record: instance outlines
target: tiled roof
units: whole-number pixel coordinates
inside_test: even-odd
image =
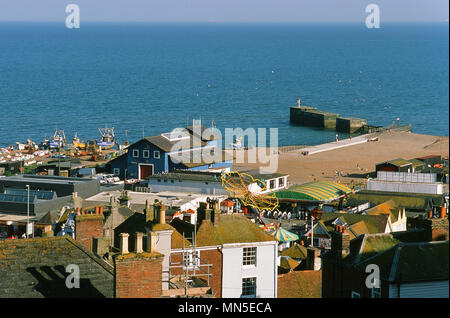
[[[361,221],[365,222],[364,223],[364,228],[362,224],[356,226],[355,230],[359,231],[365,228],[368,232],[365,233],[367,234],[384,233],[386,228],[389,216],[384,214],[380,215],[366,215],[350,213],[341,213],[323,212],[321,220],[326,227],[326,229],[330,232],[334,230],[334,225],[333,227],[332,222],[338,218],[339,218],[349,225],[351,226]]]
[[[67,236],[62,237],[23,239],[0,241],[0,297],[64,297],[114,297],[113,276],[113,268],[95,255]],[[80,288],[68,289],[65,284],[65,278],[70,274],[66,272],[66,265],[77,264],[80,270]]]
[[[288,256],[282,256],[280,260],[280,267],[284,270],[293,270],[299,266],[301,264],[290,257]]]
[[[303,246],[299,244],[296,243],[287,249],[281,252],[281,256],[288,256],[294,259],[298,259],[305,260],[307,257],[307,249]]]
[[[244,216],[238,215],[220,215],[220,219],[215,225],[209,220],[203,220],[197,232],[197,246],[213,246],[231,243],[247,243],[271,241],[275,241],[274,238]]]
[[[322,282],[322,271],[311,271],[294,271],[284,274],[278,275],[278,288],[277,290],[278,298],[321,298]]]
[[[402,213],[402,208],[398,208],[396,204],[393,200],[390,200],[368,209],[364,211],[366,214],[371,215],[376,215],[385,214],[390,215],[391,221],[392,222],[397,222],[400,216],[401,211]]]

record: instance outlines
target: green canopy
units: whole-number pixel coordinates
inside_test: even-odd
[[[288,199],[302,201],[329,202],[338,199],[344,195],[352,193],[352,189],[338,183],[329,181],[315,181],[299,185],[293,186],[288,189],[275,192],[275,196],[279,199]]]
[[[277,241],[282,242],[295,241],[299,239],[298,235],[295,234],[283,229],[281,226],[278,226],[274,231],[268,232],[273,236],[274,236]]]

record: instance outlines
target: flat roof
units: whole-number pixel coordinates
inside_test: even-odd
[[[36,183],[59,184],[79,184],[94,181],[97,179],[83,178],[70,177],[52,176],[28,175],[15,175],[0,179],[0,182],[8,181],[12,181]]]

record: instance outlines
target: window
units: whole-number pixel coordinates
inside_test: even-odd
[[[278,179],[279,181],[279,187],[283,187],[284,185],[284,178],[280,178]]]
[[[135,158],[139,158],[139,150],[137,149],[133,149],[132,156]]]
[[[243,265],[256,265],[256,247],[252,247],[250,248],[243,248]]]
[[[150,156],[150,150],[143,150],[143,158],[149,158]]]
[[[271,180],[270,182],[270,186],[269,189],[274,189],[275,187],[275,180]]]
[[[183,267],[187,268],[191,268],[198,267],[200,263],[199,256],[199,251],[195,251],[195,253],[192,251],[188,252],[183,253]]]
[[[371,291],[371,298],[381,298],[381,288],[377,288],[373,287]]]
[[[352,291],[351,298],[360,298],[360,294],[356,292]]]
[[[251,277],[247,278],[243,278],[242,281],[242,296],[256,296],[256,277]]]
[[[120,169],[118,168],[114,168],[113,170],[113,174],[119,176],[120,174]]]
[[[174,183],[174,180],[170,180],[171,183]]]
[[[160,151],[154,151],[153,156],[155,159],[160,159]]]

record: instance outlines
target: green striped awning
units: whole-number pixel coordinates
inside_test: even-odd
[[[276,192],[275,195],[278,199],[287,199],[303,201],[328,202],[335,200],[347,194],[352,193],[352,189],[338,183],[329,181],[315,181],[304,184],[293,186],[288,189]]]
[[[298,235],[295,234],[281,228],[281,226],[278,226],[274,231],[268,232],[273,236],[274,236],[276,240],[280,242],[295,241],[299,239]]]

